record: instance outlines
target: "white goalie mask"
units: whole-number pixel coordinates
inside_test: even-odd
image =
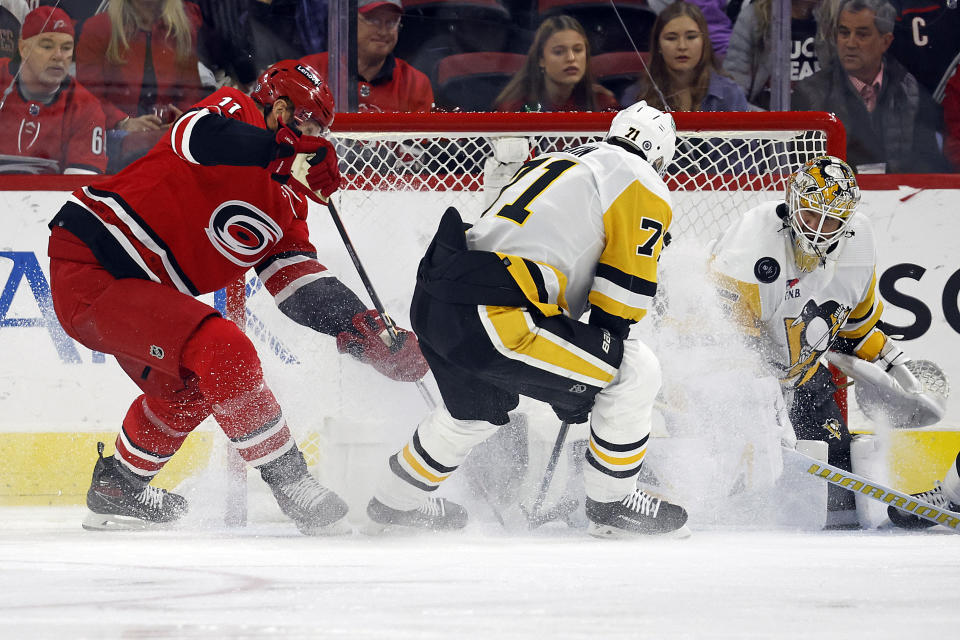
[[[676,125],[671,115],[649,106],[642,100],[622,110],[613,117],[606,139],[614,139],[639,154],[662,176],[668,165],[672,162],[676,146]]]
[[[796,265],[804,271],[811,271],[824,262],[831,247],[846,235],[848,226],[860,202],[860,191],[853,171],[847,163],[833,156],[820,156],[805,163],[788,181],[786,198],[789,211],[789,223],[794,240]]]

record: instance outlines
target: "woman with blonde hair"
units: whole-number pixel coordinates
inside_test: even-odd
[[[595,83],[590,68],[589,42],[582,26],[576,19],[565,15],[547,17],[538,28],[524,64],[494,101],[497,111],[597,111],[619,108],[616,99],[610,91]]]
[[[100,99],[107,117],[107,128],[131,131],[150,131],[159,129],[205,95],[198,69],[197,34],[201,21],[199,8],[194,3],[181,0],[111,0],[106,12],[91,17],[84,25],[76,52],[77,76],[80,82]]]
[[[623,103],[628,105],[643,99],[653,107],[668,111],[745,111],[749,108],[743,92],[735,82],[720,71],[708,33],[708,26],[702,13],[696,5],[680,0],[665,7],[656,18],[651,35],[649,74],[624,91]]]

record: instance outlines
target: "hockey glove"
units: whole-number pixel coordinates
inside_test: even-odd
[[[275,140],[277,146],[274,158],[267,166],[267,170],[271,173],[271,177],[282,184],[286,184],[289,179],[292,168],[297,155],[302,153],[307,154],[317,152],[322,149],[332,146],[328,141],[321,137],[303,135],[298,128],[292,125],[281,123],[276,133]]]
[[[340,186],[341,178],[336,151],[332,144],[321,138],[326,144],[307,160],[310,167],[306,175],[306,181],[311,190],[318,192],[327,200]]]
[[[369,364],[382,374],[394,380],[412,382],[420,380],[430,368],[420,352],[418,341],[414,333],[400,328],[396,329],[397,336],[390,346],[386,343],[392,340],[386,326],[376,310],[368,310],[357,314],[352,319],[353,330],[340,332],[337,337],[337,348],[340,353],[348,353],[362,362]]]
[[[878,356],[873,362],[883,368],[907,393],[918,393],[922,391],[921,385],[911,371],[905,365],[911,360],[894,341],[888,337]]]
[[[581,424],[587,422],[591,411],[593,407],[593,402],[589,402],[575,409],[564,408],[554,405],[550,405],[554,412],[560,420],[568,424]]]

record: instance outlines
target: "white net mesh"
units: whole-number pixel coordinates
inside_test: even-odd
[[[705,238],[718,235],[732,216],[770,196],[769,191],[783,192],[787,176],[809,159],[827,153],[831,123],[806,114],[780,115],[774,123],[765,112],[734,114],[678,114],[678,145],[674,161],[667,171],[668,185],[676,195],[674,233],[694,233]],[[390,131],[391,119],[382,117],[369,122],[378,126],[363,132],[364,119],[350,120],[350,130],[334,133],[346,182],[343,197],[359,207],[373,206],[383,194],[393,192],[442,194],[445,205],[456,206],[468,221],[481,213],[484,200],[475,196],[489,186],[484,179],[485,162],[494,155],[494,142],[506,138],[524,138],[528,143],[530,157],[603,139],[610,118],[585,117],[580,129],[555,130],[531,128],[525,131],[513,127],[497,131],[495,126],[510,122],[511,114],[503,114],[499,123],[488,115],[473,131],[455,132],[433,131],[426,127]],[[697,116],[690,129],[683,128],[684,119]],[[461,124],[470,127],[470,115],[462,114]],[[737,124],[737,129],[724,127]]]

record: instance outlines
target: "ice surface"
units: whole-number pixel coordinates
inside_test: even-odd
[[[184,529],[159,532],[88,532],[81,530],[82,508],[11,508],[0,510],[0,571],[4,591],[0,603],[0,637],[93,639],[162,638],[451,638],[893,638],[954,636],[960,619],[955,597],[960,583],[960,537],[941,530],[922,531],[816,532],[698,529],[686,540],[644,539],[624,541],[597,540],[557,523],[522,535],[477,523],[457,534],[371,538],[358,533],[336,538],[302,538],[291,524],[251,525],[243,529]]]

